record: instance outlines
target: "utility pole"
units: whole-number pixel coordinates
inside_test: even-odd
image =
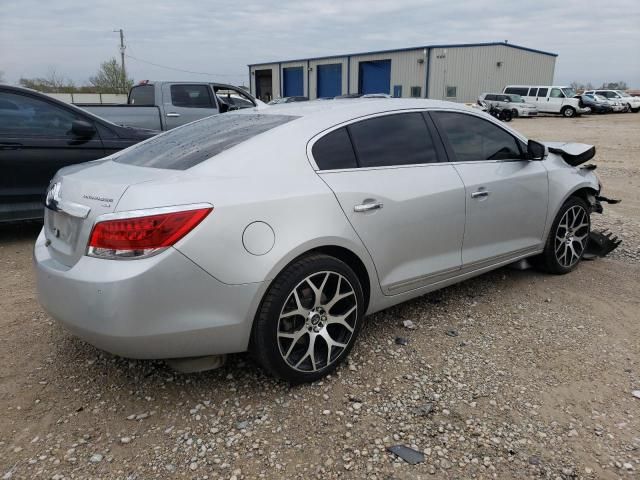
[[[118,30],[112,30],[115,32],[119,32],[120,38],[120,45],[121,63],[121,67],[122,89],[123,93],[126,93],[126,81],[125,58],[125,54],[124,35],[123,28]]]

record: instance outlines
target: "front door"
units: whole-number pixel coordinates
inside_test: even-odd
[[[546,169],[541,161],[524,160],[523,144],[510,133],[494,122],[470,114],[454,112],[433,112],[433,117],[443,138],[451,161],[464,182],[466,193],[466,222],[462,253],[463,268],[479,267],[540,249],[543,241],[548,202],[548,182]]]
[[[38,218],[42,216],[44,194],[51,179],[60,168],[70,165],[104,157],[103,145],[97,132],[90,138],[76,138],[71,130],[73,120],[91,121],[88,117],[82,117],[75,112],[49,101],[27,94],[6,91],[0,93],[0,216],[17,218]]]
[[[555,113],[560,113],[564,102],[565,96],[560,88],[551,88],[547,100],[548,107],[547,111]]]
[[[320,169],[319,174],[334,192],[343,210],[373,259],[383,291],[389,295],[408,291],[452,276],[460,270],[465,210],[464,185],[452,165],[438,162],[439,156],[426,123],[422,113],[412,112],[380,116],[360,121],[329,133],[316,142],[312,150],[314,158]],[[354,159],[347,162],[335,163],[340,158]]]
[[[187,123],[218,113],[212,91],[208,84],[171,84],[167,83],[163,85],[163,98],[165,121],[168,130]]]

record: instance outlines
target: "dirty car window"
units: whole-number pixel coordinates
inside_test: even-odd
[[[212,116],[158,136],[144,143],[126,150],[114,158],[115,162],[138,166],[179,170],[186,170],[224,151],[271,129],[298,118],[294,116],[284,115],[245,114],[241,115],[224,114]]]

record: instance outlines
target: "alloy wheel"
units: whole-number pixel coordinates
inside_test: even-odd
[[[290,367],[303,372],[315,372],[325,368],[335,362],[349,345],[355,331],[358,314],[357,296],[351,283],[341,274],[331,271],[323,271],[310,274],[292,290],[286,300],[279,316],[277,331],[278,347],[281,356]]]
[[[578,205],[574,205],[565,212],[560,221],[557,227],[555,235],[555,253],[557,261],[562,267],[569,268],[575,265],[581,258],[587,244],[590,228],[590,224],[589,215],[584,207]]]

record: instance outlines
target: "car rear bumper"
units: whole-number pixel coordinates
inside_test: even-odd
[[[62,265],[50,256],[41,232],[34,249],[38,295],[40,302],[50,315],[76,336],[99,348],[120,356],[134,358],[155,359],[189,357],[239,352],[247,349],[254,313],[264,290],[264,283],[236,285],[224,284],[207,273],[175,249],[170,249],[154,257],[134,260],[106,260],[83,256],[72,268]]]

